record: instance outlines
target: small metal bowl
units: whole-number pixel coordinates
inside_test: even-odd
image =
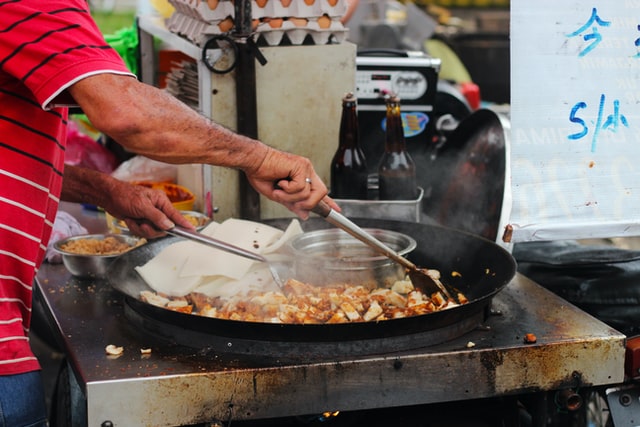
[[[194,211],[180,210],[181,214],[187,218],[195,226],[197,231],[200,231],[204,228],[211,222],[211,218],[200,212]]]
[[[105,277],[112,262],[119,256],[129,250],[127,249],[117,253],[101,254],[88,254],[71,252],[67,250],[63,249],[67,244],[84,240],[104,240],[108,237],[112,237],[123,243],[127,244],[130,249],[142,245],[146,240],[132,236],[115,234],[92,234],[88,235],[81,235],[69,237],[58,241],[54,243],[53,248],[62,255],[62,260],[64,265],[71,274],[79,278],[88,278],[99,279]]]
[[[200,212],[187,210],[181,210],[180,213],[193,223],[197,231],[200,231],[206,227],[211,222],[211,218]],[[109,229],[115,233],[125,233],[125,234],[130,232],[126,224],[123,220],[119,220],[107,213],[107,224],[109,227]]]
[[[303,233],[295,237],[288,243],[293,255],[293,277],[304,282],[322,286],[341,284],[363,285],[369,288],[384,287],[392,286],[394,282],[403,279],[405,275],[404,267],[385,256],[381,255],[365,244],[339,229],[329,229]],[[405,256],[416,248],[416,241],[410,236],[393,231],[380,229],[365,229],[369,233],[399,254]]]

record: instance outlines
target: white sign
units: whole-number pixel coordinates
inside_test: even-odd
[[[514,228],[513,241],[576,239],[597,237],[640,236],[640,0],[511,0],[511,173],[513,205],[510,222]]]

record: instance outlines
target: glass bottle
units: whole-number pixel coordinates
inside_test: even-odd
[[[380,161],[378,169],[379,195],[379,200],[414,200],[417,196],[416,171],[414,162],[406,149],[406,145],[401,114],[400,100],[395,94],[386,98],[386,130],[385,149]]]
[[[339,199],[367,199],[368,184],[367,186],[368,174],[365,156],[359,144],[359,136],[356,98],[353,93],[347,93],[342,100],[342,111],[339,134],[339,145],[332,160],[330,185],[331,197]]]

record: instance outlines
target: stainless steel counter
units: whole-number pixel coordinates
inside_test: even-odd
[[[357,410],[451,401],[598,385],[621,383],[623,378],[625,336],[571,305],[520,274],[493,300],[493,312],[482,326],[450,342],[408,351],[352,357],[301,358],[298,362],[223,352],[206,348],[180,345],[147,333],[126,315],[123,298],[105,283],[75,280],[62,265],[44,264],[39,273],[36,292],[43,301],[68,354],[69,360],[86,397],[88,425],[97,426],[109,420],[116,426],[174,426],[210,422],[216,419],[246,420],[319,413],[329,410]],[[102,214],[79,209],[74,205],[63,205],[62,209],[70,211],[93,232],[106,227]],[[121,357],[107,356],[104,348],[110,344],[125,347]],[[536,334],[537,342],[526,345],[523,338],[526,333]],[[140,354],[142,348],[151,348],[151,354]],[[233,349],[233,340],[229,338],[228,347]]]

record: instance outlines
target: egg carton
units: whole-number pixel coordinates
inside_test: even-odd
[[[177,12],[205,22],[212,23],[222,20],[230,16],[233,17],[235,12],[233,3],[229,0],[211,0],[207,1],[193,0],[169,0]]]
[[[285,38],[293,45],[302,45],[307,38],[311,38],[313,44],[320,45],[329,43],[331,40],[341,44],[346,38],[348,31],[337,17],[330,20],[329,25],[324,24],[320,25],[317,18],[308,18],[306,24],[302,26],[297,20],[289,19],[283,20],[280,27],[274,28],[271,22],[261,22],[255,30],[254,37],[256,42],[261,40],[270,46],[276,46],[282,44]]]
[[[330,42],[342,43],[346,38],[348,31],[338,18],[333,18],[328,21],[317,18],[278,18],[259,21],[253,33],[254,41],[258,42],[262,41],[270,46],[278,46],[287,40],[294,45],[302,45],[309,37],[315,45],[326,44]],[[176,10],[167,20],[165,24],[168,30],[184,37],[199,46],[203,46],[211,36],[225,33],[228,26],[220,27],[224,20],[213,22],[205,22],[190,15],[186,15]]]
[[[340,18],[347,12],[346,0],[252,0],[252,19],[287,17],[293,16],[303,18],[319,17],[326,15],[332,18]],[[177,12],[210,23],[214,23],[236,14],[232,0],[210,0],[206,1],[196,0],[169,0]]]
[[[252,0],[252,19],[258,19],[268,17],[291,17],[306,18],[319,17],[326,15],[332,18],[341,18],[346,12],[347,7],[345,0]]]
[[[190,15],[186,15],[176,10],[170,17],[165,20],[165,25],[168,30],[174,33],[182,36],[199,46],[203,46],[206,41],[206,34],[211,33],[212,31],[211,27],[218,24],[209,24]]]

